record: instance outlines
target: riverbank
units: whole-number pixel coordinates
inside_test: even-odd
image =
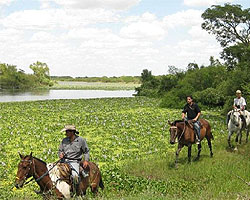
[[[135,88],[140,86],[140,84],[136,83],[127,83],[123,82],[113,83],[97,82],[93,82],[71,81],[58,81],[49,89],[64,89],[83,90],[135,90]]]

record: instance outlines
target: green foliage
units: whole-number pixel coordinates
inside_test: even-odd
[[[15,65],[1,64],[0,65],[0,89],[25,89],[32,88],[36,86],[35,77],[31,75],[25,74],[22,70],[18,70]]]
[[[206,89],[201,91],[195,92],[193,96],[196,101],[201,103],[201,104],[213,107],[216,106],[223,106],[225,101],[224,96],[223,94],[216,89],[214,88],[208,88]]]
[[[30,65],[30,69],[32,69],[35,77],[36,77],[37,80],[40,85],[51,86],[53,85],[53,83],[50,79],[49,72],[49,68],[46,63],[44,63],[37,61],[37,62]]]
[[[156,89],[159,85],[159,81],[156,77],[152,75],[151,71],[149,71],[146,69],[145,68],[141,74],[141,83],[142,83],[140,87],[135,88],[135,91],[138,93],[135,95],[140,96],[158,97],[157,96],[158,91]]]
[[[219,41],[222,47],[225,47],[232,43],[239,42],[249,47],[249,41],[250,31],[249,33],[250,25],[250,8],[242,9],[242,6],[236,5],[225,4],[224,6],[217,5],[213,5],[212,7],[207,9],[202,15],[204,21],[202,24],[202,28],[215,35],[217,40]]]
[[[134,98],[117,98],[82,100],[59,100],[28,102],[0,103],[1,115],[0,125],[1,129],[0,140],[0,199],[43,199],[32,191],[39,188],[34,182],[19,190],[14,187],[14,182],[17,170],[17,165],[20,159],[17,153],[28,154],[32,151],[33,155],[47,162],[53,162],[57,160],[57,153],[58,147],[64,135],[60,131],[65,124],[75,124],[83,137],[87,139],[90,150],[91,161],[97,163],[101,170],[105,187],[104,192],[100,191],[98,199],[134,199],[153,199],[157,198],[162,199],[235,199],[236,194],[249,197],[249,189],[241,181],[234,178],[230,172],[232,171],[247,180],[249,179],[249,159],[248,148],[238,154],[225,151],[227,131],[224,123],[225,119],[220,117],[220,111],[203,111],[203,117],[210,121],[215,139],[214,146],[215,158],[208,159],[209,151],[205,144],[202,149],[201,160],[190,165],[186,165],[187,149],[183,150],[180,155],[180,168],[176,170],[172,168],[174,162],[176,146],[169,144],[169,133],[166,124],[167,120],[173,121],[180,118],[181,110],[159,108],[157,100],[151,98],[138,97]],[[86,196],[91,199],[90,190]],[[229,181],[223,181],[229,176]]]
[[[140,78],[137,76],[131,76],[109,77],[104,76],[102,77],[78,77],[74,78],[69,76],[51,76],[51,79],[57,81],[68,81],[85,82],[94,82],[111,83],[129,83],[140,84]]]

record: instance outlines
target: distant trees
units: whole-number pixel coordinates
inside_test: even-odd
[[[22,70],[18,69],[14,65],[4,64],[0,63],[0,89],[27,89],[39,87],[48,86],[52,84],[50,80],[49,74],[49,70],[48,66],[43,63],[42,64],[44,65],[40,65],[40,62],[38,62],[32,65],[31,64],[31,68],[34,72],[34,74],[24,74],[26,73]]]

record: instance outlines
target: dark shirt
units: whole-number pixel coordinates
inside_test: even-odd
[[[201,112],[200,109],[196,103],[193,103],[191,106],[188,104],[185,105],[182,112],[186,114],[187,114],[188,121],[189,120],[194,119],[197,115],[197,114]]]

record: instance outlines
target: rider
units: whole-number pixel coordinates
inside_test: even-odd
[[[79,191],[80,176],[79,174],[80,162],[82,159],[82,155],[84,155],[84,159],[83,166],[85,169],[88,165],[89,157],[89,149],[88,147],[85,139],[77,135],[79,133],[74,125],[66,125],[62,131],[60,132],[65,132],[67,137],[63,139],[59,147],[59,149],[58,154],[60,159],[64,159],[64,161],[70,165],[72,173],[74,187],[77,193],[79,194],[80,190]],[[84,173],[84,169],[83,171],[83,176],[88,176],[88,174]]]
[[[243,122],[243,124],[242,129],[246,127],[246,122],[245,113],[246,103],[245,99],[241,96],[242,94],[240,90],[237,90],[236,93],[237,98],[234,99],[234,101],[233,108],[236,109],[240,109],[240,116]]]
[[[187,114],[187,120],[192,120],[193,122],[195,131],[198,139],[197,140],[197,144],[200,144],[200,125],[199,118],[201,114],[200,108],[199,108],[197,104],[193,102],[193,97],[191,95],[186,97],[187,103],[184,107],[182,113],[182,119],[184,120],[186,119],[185,115]]]

